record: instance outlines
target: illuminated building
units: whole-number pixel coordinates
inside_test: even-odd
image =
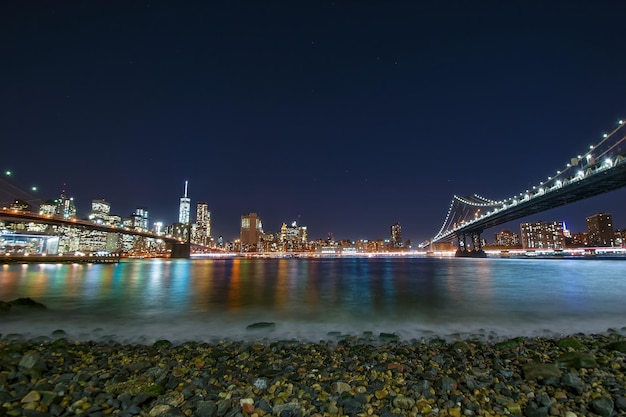
[[[188,181],[185,181],[184,196],[180,198],[179,213],[179,223],[187,226],[190,222],[190,211],[191,201],[188,197]]]
[[[103,199],[101,200],[92,200],[92,205],[91,212],[88,217],[90,221],[99,224],[110,225],[110,204]]]
[[[147,208],[138,207],[132,215],[131,217],[132,221],[132,229],[134,230],[147,232],[149,228],[149,216]]]
[[[588,242],[589,246],[598,246],[602,247],[613,246],[615,241],[615,235],[613,227],[611,214],[605,213],[599,213],[586,218],[588,238]]]
[[[39,206],[39,214],[42,215],[47,215],[51,216],[56,214],[56,201],[52,200],[49,200]]]
[[[204,246],[208,246],[210,242],[211,230],[211,213],[208,209],[208,203],[204,202],[197,203],[196,218],[196,222],[194,230],[193,229],[192,240],[193,242]]]
[[[261,236],[263,233],[262,222],[256,213],[250,213],[250,214],[241,216],[241,226],[240,237],[241,249],[245,251],[252,250],[256,250],[258,244]]]
[[[555,222],[544,222],[541,221],[533,223],[524,223],[520,224],[521,232],[522,247],[525,249],[563,249],[565,241],[564,230],[564,226],[563,222],[553,221]]]
[[[578,232],[580,233],[572,234],[571,238],[571,242],[570,246],[573,247],[581,247],[588,246],[588,233],[586,232]]]
[[[289,227],[286,223],[282,223],[279,241],[280,241],[280,245],[283,251],[301,251],[307,249],[308,235],[307,226],[297,226],[297,221],[293,221]]]
[[[396,249],[401,248],[403,247],[402,236],[401,227],[399,222],[397,222],[391,226],[391,235],[390,244],[391,248],[395,248]]]
[[[520,246],[520,238],[519,234],[513,232],[507,229],[505,229],[498,233],[495,234],[495,242],[494,242],[496,246],[511,247],[516,247]]]
[[[75,218],[76,214],[76,209],[73,198],[68,198],[65,193],[65,190],[62,190],[61,197],[57,200],[55,200],[55,204],[56,208],[55,210],[55,214],[64,218],[64,219]]]
[[[27,202],[23,200],[19,199],[15,199],[9,206],[11,210],[18,211],[30,211],[30,204]]]

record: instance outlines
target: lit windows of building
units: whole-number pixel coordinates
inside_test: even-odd
[[[565,241],[563,222],[553,221],[555,222],[544,222],[541,221],[533,223],[523,223],[520,225],[521,233],[522,247],[525,249],[563,249]]]
[[[573,234],[572,233],[571,240],[571,247],[583,247],[588,246],[588,233],[586,232],[581,232]]]
[[[589,246],[596,247],[607,247],[614,246],[615,240],[615,235],[613,227],[612,218],[611,214],[605,213],[599,213],[586,218],[588,238]]]
[[[56,208],[55,209],[55,215],[63,217],[65,219],[76,218],[76,209],[73,198],[68,198],[65,193],[63,189],[60,198],[55,201]]]
[[[19,199],[14,199],[10,204],[10,209],[14,211],[21,211],[25,212],[30,211],[30,204],[27,202],[23,200]]]
[[[132,225],[131,228],[138,231],[142,231],[147,232],[149,229],[149,214],[147,209],[142,207],[138,207],[132,215],[131,217],[132,221]]]
[[[52,200],[50,200],[40,205],[39,210],[39,214],[41,215],[45,215],[52,216],[56,214],[56,201]]]
[[[195,227],[193,231],[192,238],[193,243],[200,244],[198,245],[208,246],[210,242],[211,218],[211,214],[208,208],[208,203],[204,202],[198,202],[197,205],[196,216],[196,220]]]
[[[92,200],[91,211],[88,217],[90,221],[99,224],[110,225],[110,204],[102,199],[100,200]]]
[[[188,196],[188,181],[185,181],[184,196],[180,198],[179,211],[179,223],[187,226],[190,222],[190,214],[191,200]]]
[[[262,222],[256,213],[250,213],[250,214],[241,216],[240,244],[242,251],[256,251],[258,245],[262,234],[263,234]]]
[[[286,223],[282,223],[279,241],[282,251],[303,251],[308,249],[308,232],[306,226],[297,226],[297,221],[293,221],[289,227]]]
[[[391,226],[391,235],[390,244],[391,248],[396,249],[402,248],[403,246],[402,235],[401,226],[399,222],[397,222]]]
[[[520,237],[518,233],[515,233],[508,229],[505,229],[500,232],[495,234],[495,240],[494,242],[496,246],[508,247],[512,248],[520,246]]]

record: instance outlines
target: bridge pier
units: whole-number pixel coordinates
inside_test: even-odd
[[[171,250],[170,258],[175,259],[190,259],[190,247],[191,247],[190,243],[185,242],[178,243],[180,242],[173,242]]]
[[[466,233],[457,234],[458,248],[455,254],[455,257],[463,257],[482,258],[486,258],[486,254],[482,248],[481,232],[472,232],[471,236],[472,246],[471,248],[468,248],[466,240]]]

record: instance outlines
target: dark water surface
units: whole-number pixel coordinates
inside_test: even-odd
[[[497,259],[413,258],[251,259],[182,260],[161,259],[124,261],[118,264],[37,264],[0,266],[0,300],[9,301],[19,297],[29,297],[46,305],[47,311],[34,312],[16,308],[0,317],[0,334],[18,333],[31,337],[45,335],[62,328],[73,339],[110,339],[128,342],[150,342],[163,338],[181,342],[189,340],[210,341],[217,339],[291,338],[314,341],[329,339],[329,331],[358,336],[367,331],[396,333],[404,339],[438,336],[449,337],[454,334],[499,337],[605,332],[610,328],[623,333],[626,325],[626,260],[538,259]],[[245,328],[254,322],[274,322],[273,330],[252,331]]]

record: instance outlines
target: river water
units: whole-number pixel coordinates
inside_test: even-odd
[[[578,333],[602,333],[612,329],[622,334],[626,333],[626,260],[547,259],[387,258],[354,258],[205,259],[181,260],[160,259],[123,261],[117,264],[18,264],[0,265],[0,300],[7,301],[27,296],[48,307],[39,312],[16,307],[0,316],[0,333],[4,337],[17,333],[27,337],[50,336],[54,330],[61,329],[75,340],[111,340],[129,343],[147,343],[166,338],[174,342],[260,339],[328,340],[337,334],[359,336],[365,332],[398,334],[402,339],[471,337],[500,338],[515,336],[549,336]],[[275,323],[272,327],[252,331],[248,326],[260,322]]]

